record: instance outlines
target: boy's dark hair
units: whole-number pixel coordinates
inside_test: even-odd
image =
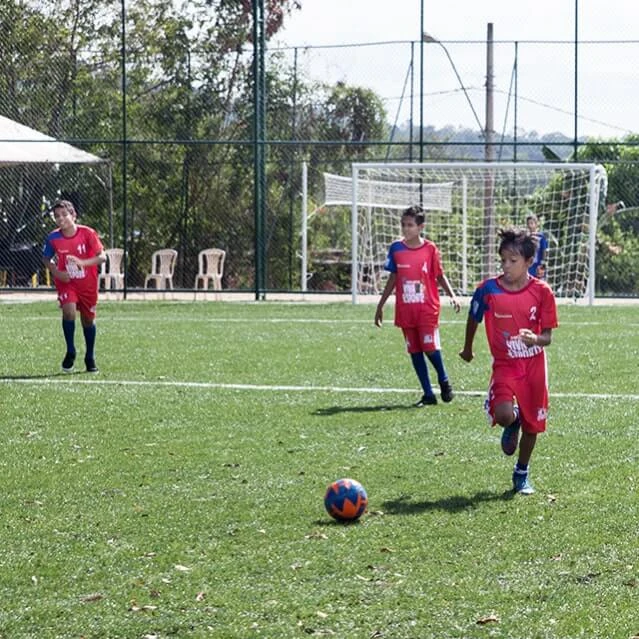
[[[51,207],[50,210],[52,212],[57,209],[62,208],[72,213],[77,213],[75,208],[72,202],[68,200],[61,199],[56,201]]]
[[[402,214],[402,218],[406,217],[410,217],[414,219],[415,223],[418,225],[424,224],[425,220],[425,216],[422,207],[415,205],[404,210]]]
[[[528,233],[527,230],[515,228],[507,228],[499,231],[500,242],[498,251],[501,256],[503,250],[510,250],[521,255],[527,260],[535,256],[537,248],[537,239]]]

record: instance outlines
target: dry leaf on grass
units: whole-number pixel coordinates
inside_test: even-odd
[[[310,533],[306,535],[305,536],[306,539],[320,539],[324,540],[328,539],[328,537],[325,533],[319,532],[313,532],[315,533]]]
[[[476,621],[476,624],[481,625],[489,624],[490,623],[499,623],[500,620],[498,616],[494,614],[490,614],[480,618]]]
[[[104,595],[100,593],[92,593],[81,597],[80,601],[85,602],[93,602],[98,601],[104,598]]]
[[[140,606],[136,604],[133,604],[129,609],[130,612],[152,612],[156,610],[157,610],[157,606],[151,605],[144,605]]]

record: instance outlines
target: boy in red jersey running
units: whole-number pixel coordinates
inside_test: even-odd
[[[514,492],[525,495],[532,494],[534,490],[528,479],[528,467],[538,433],[545,432],[548,406],[547,365],[544,347],[550,345],[552,331],[558,324],[555,298],[550,285],[528,274],[536,253],[535,238],[523,230],[508,229],[500,232],[499,251],[503,272],[500,276],[484,280],[474,292],[467,322],[464,347],[459,354],[467,363],[473,359],[472,345],[479,324],[484,318],[487,339],[493,359],[492,373],[489,385],[486,408],[493,425],[498,424],[503,427],[501,446],[505,455],[513,455],[519,445],[519,453],[512,477]]]
[[[76,224],[76,212],[72,202],[65,200],[60,200],[53,206],[52,213],[58,228],[47,236],[43,250],[43,263],[53,276],[62,313],[62,325],[66,346],[66,354],[62,363],[62,371],[69,373],[73,371],[76,354],[74,339],[76,312],[79,311],[86,345],[85,362],[87,372],[96,373],[98,369],[95,362],[94,348],[96,335],[95,319],[98,296],[98,281],[97,266],[105,262],[106,258],[102,244],[95,230],[89,227]]]
[[[450,403],[454,395],[444,366],[440,348],[439,327],[440,304],[439,285],[443,288],[458,313],[461,307],[443,271],[439,250],[433,242],[422,238],[425,219],[422,208],[414,205],[403,212],[401,222],[403,239],[391,243],[384,268],[390,272],[385,288],[378,303],[375,315],[375,326],[382,326],[384,305],[394,289],[396,294],[395,325],[402,329],[413,366],[423,389],[423,395],[416,407],[438,404],[431,385],[424,353],[436,369],[442,400]]]

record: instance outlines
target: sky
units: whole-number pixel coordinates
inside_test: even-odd
[[[639,32],[639,2],[631,0],[472,0],[301,0],[302,8],[287,18],[284,28],[269,47],[286,47],[287,56],[296,51],[299,74],[332,83],[340,81],[373,89],[384,101],[390,122],[400,124],[419,121],[419,92],[423,81],[424,126],[485,127],[488,23],[493,24],[494,98],[494,128],[498,133],[520,132],[546,134],[559,132],[571,137],[620,138],[639,129],[636,104],[639,97]],[[437,41],[424,44],[423,76],[420,72],[421,9],[423,3],[423,30]],[[577,120],[575,124],[575,50],[577,54]],[[575,49],[576,10],[578,43]]]

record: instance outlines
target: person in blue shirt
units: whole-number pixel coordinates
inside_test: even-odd
[[[527,215],[526,222],[528,232],[535,240],[537,246],[533,261],[528,270],[529,274],[540,279],[545,279],[545,269],[544,260],[546,252],[548,248],[548,242],[544,233],[538,230],[539,225],[538,218],[533,214]]]

